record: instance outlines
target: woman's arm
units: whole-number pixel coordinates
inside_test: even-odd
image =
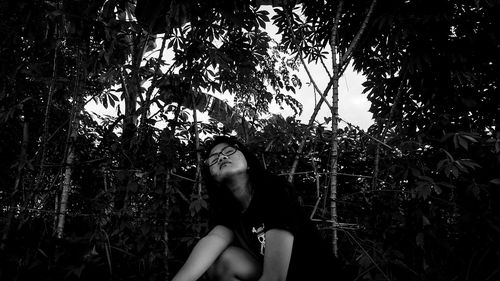
[[[217,258],[229,245],[233,241],[234,235],[230,229],[224,226],[217,225],[204,237],[200,240],[196,244],[185,263],[171,281],[194,281],[201,277],[205,272],[214,262]]]
[[[264,257],[263,273],[259,281],[282,281],[286,280],[291,257],[294,238],[293,234],[288,231],[279,229],[271,229],[265,233],[266,245]]]

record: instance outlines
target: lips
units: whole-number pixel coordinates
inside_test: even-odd
[[[226,164],[230,164],[230,161],[226,161],[222,162],[219,166],[221,168],[225,166]]]

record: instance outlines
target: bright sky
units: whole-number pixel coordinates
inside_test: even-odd
[[[366,80],[363,76],[353,71],[352,67],[348,67],[339,82],[339,117],[346,121],[365,130],[373,124],[372,115],[369,111],[370,104],[365,94],[362,94],[363,88],[362,83]],[[320,96],[314,94],[314,86],[309,82],[309,78],[306,72],[302,69],[299,76],[303,84],[294,96],[303,106],[303,111],[302,115],[297,117],[303,123],[308,123],[313,112],[315,103],[320,100]],[[325,89],[329,81],[328,76],[321,65],[307,65],[318,86],[321,90]],[[324,118],[331,117],[330,108],[324,103],[316,118],[319,123],[325,123]],[[286,108],[281,111],[276,105],[273,109],[285,116],[289,116],[293,115],[293,110]],[[331,90],[328,96],[328,102],[332,103]],[[338,127],[345,127],[347,124],[341,121]]]
[[[348,67],[339,82],[339,112],[340,118],[348,122],[365,130],[373,123],[372,118],[372,114],[368,112],[370,104],[363,93],[362,83],[366,80],[362,75],[354,72],[351,67]],[[292,94],[303,106],[303,111],[301,115],[296,117],[303,123],[308,123],[314,109],[315,102],[320,100],[319,94],[315,97],[313,85],[309,81],[307,74],[302,66],[298,75],[302,83],[302,88],[296,90],[296,94]],[[309,64],[308,67],[319,88],[324,91],[329,81],[328,75],[321,65]],[[104,114],[112,116],[116,116],[116,109],[109,107],[106,109],[101,105],[90,102],[86,109],[99,115]],[[322,108],[316,118],[319,123],[324,123],[326,118],[331,117],[330,111],[327,105],[323,104]],[[270,107],[271,111],[276,114],[280,114],[286,117],[294,114],[293,110],[286,107],[282,110],[276,105]],[[280,36],[276,36],[277,28],[268,22],[265,30],[278,42]],[[264,7],[270,13],[269,18],[273,16],[272,9]],[[341,121],[339,127],[345,127],[347,124]],[[232,100],[233,99],[225,95],[220,98]],[[329,102],[331,103],[331,90],[328,97]],[[325,65],[332,65],[326,60]],[[153,55],[158,55],[155,51]],[[123,107],[121,111],[124,112]]]
[[[362,94],[363,88],[362,83],[366,80],[361,74],[355,73],[350,65],[339,81],[339,117],[346,121],[365,130],[373,124],[372,115],[369,111],[370,104],[365,95]],[[297,90],[297,92],[294,96],[303,106],[303,111],[302,115],[297,117],[303,123],[308,123],[313,112],[315,103],[314,88],[306,72],[302,66],[299,76],[302,82],[302,88]],[[328,75],[321,64],[309,64],[307,66],[317,85],[323,91],[326,87],[329,81]],[[319,123],[324,123],[324,118],[331,117],[330,109],[324,103],[316,118]],[[271,37],[275,38],[276,42],[281,39],[276,34],[278,29],[270,23],[266,23],[266,30]],[[293,115],[293,110],[285,108],[283,112],[278,106],[274,106],[275,110],[285,116]],[[276,13],[268,6],[261,6],[261,8],[269,12],[269,19]],[[341,121],[338,127],[345,127],[347,124]],[[328,99],[331,105],[332,100],[330,91]],[[327,66],[331,65],[331,61],[324,61]],[[320,97],[318,94],[316,98],[319,102]]]

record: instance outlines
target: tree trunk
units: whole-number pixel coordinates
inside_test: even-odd
[[[75,157],[75,144],[77,139],[80,120],[80,112],[83,110],[84,104],[82,100],[81,88],[82,70],[82,50],[79,45],[76,45],[77,60],[76,61],[76,74],[74,79],[73,99],[73,103],[70,121],[70,126],[68,132],[69,136],[67,140],[67,145],[65,155],[65,168],[60,197],[59,201],[56,235],[57,238],[62,238],[64,234],[64,229],[69,199],[69,195],[71,191],[73,168]]]
[[[344,1],[340,0],[338,3],[330,40],[333,73],[329,83],[322,95],[306,66],[306,70],[317,92],[321,95],[321,99],[316,107],[309,124],[312,125],[323,101],[328,103],[325,98],[331,86],[333,92],[331,109],[332,119],[332,135],[331,152],[330,175],[330,205],[332,228],[332,246],[334,254],[338,256],[338,243],[337,228],[338,224],[337,219],[338,218],[336,201],[337,197],[337,184],[338,162],[338,138],[337,134],[338,128],[338,83],[339,79],[349,62],[353,52],[356,48],[361,37],[364,32],[376,4],[376,0],[373,0],[369,8],[366,16],[360,28],[344,54],[342,56],[338,53],[336,44],[338,32],[339,22],[342,12]],[[304,138],[300,145],[289,176],[289,180],[293,179],[293,174],[297,166],[299,157],[302,152],[306,139]],[[302,62],[305,67],[304,60],[300,56]],[[300,48],[297,52],[301,55]],[[337,56],[339,60],[337,63]]]
[[[338,98],[338,91],[340,72],[340,64],[337,60],[337,55],[338,55],[336,42],[338,31],[338,22],[342,9],[343,1],[340,1],[337,9],[336,24],[333,26],[329,44],[330,43],[332,62],[332,79],[333,83],[332,88],[332,105],[331,109],[332,121],[332,133],[330,163],[330,210],[332,226],[332,247],[334,255],[338,257],[338,237],[337,230],[338,220],[336,200],[337,198],[337,183],[338,161]]]
[[[74,121],[71,123],[76,123],[76,127],[72,125],[71,132],[72,130],[70,141],[68,145],[68,149],[65,168],[64,179],[62,185],[62,189],[60,199],[60,203],[58,213],[58,219],[57,223],[56,234],[57,238],[61,238],[63,237],[65,221],[68,204],[69,194],[71,190],[71,179],[73,171],[73,164],[75,156],[74,151],[74,141],[76,140],[76,136],[78,121]]]
[[[310,118],[308,123],[308,127],[312,127],[316,119],[316,117],[324,101],[329,106],[332,111],[333,107],[326,98],[327,95],[333,85],[335,77],[332,77],[329,82],[329,83],[322,93],[308,68],[306,63],[302,55],[302,51],[297,43],[298,54],[301,62],[310,80],[313,85],[316,92],[320,95],[321,99],[315,106],[313,113]],[[299,162],[300,156],[302,153],[307,139],[305,136],[301,141],[298,148],[295,158],[289,173],[288,180],[289,182],[293,182],[293,177]],[[330,40],[336,41],[336,37],[340,15],[342,9],[343,1],[340,1],[335,17],[333,30],[336,33],[332,33],[332,39]],[[288,19],[290,30],[293,36],[294,41],[297,41],[296,37],[292,29],[291,16],[289,16]],[[337,74],[340,75],[340,73]]]
[[[134,165],[133,148],[134,139],[137,135],[137,117],[136,113],[137,101],[137,89],[139,81],[134,79],[135,75],[133,72],[129,76],[123,69],[122,78],[122,86],[125,92],[124,105],[125,106],[121,139],[122,151],[122,156],[120,162],[120,170],[118,173],[122,174],[119,177],[120,181],[115,192],[114,205],[116,210],[119,211],[127,207],[127,188],[129,181],[129,170]]]
[[[57,238],[62,238],[63,236],[67,210],[69,201],[69,195],[71,191],[71,186],[72,182],[71,179],[73,172],[73,166],[75,158],[75,145],[77,137],[78,132],[80,111],[81,111],[83,106],[80,100],[78,92],[74,95],[76,100],[74,103],[72,116],[71,125],[69,130],[70,136],[68,140],[65,164],[65,169],[64,176],[62,184],[61,193],[59,201],[57,222],[56,233]]]
[[[72,106],[69,124],[67,141],[64,156],[64,174],[62,183],[61,192],[59,199],[59,204],[57,212],[56,237],[60,239],[64,236],[64,230],[66,219],[66,214],[69,203],[69,195],[71,191],[73,170],[73,166],[75,159],[75,146],[78,135],[80,120],[80,115],[84,108],[83,96],[81,92],[83,80],[84,82],[83,58],[86,52],[81,41],[76,41],[71,49],[76,55],[75,70],[73,88]]]
[[[171,170],[167,168],[165,187],[165,213],[163,229],[164,257],[165,280],[169,280],[170,274],[168,259],[170,254],[169,246],[169,231],[168,231],[170,216],[170,204],[171,188],[170,184]]]
[[[336,198],[337,200],[337,183],[338,161],[338,118],[337,120],[338,112],[338,79],[337,82],[334,82],[333,90],[333,94],[332,125],[331,155],[330,156],[331,161],[330,164],[330,210],[332,225],[332,248],[335,256],[338,256],[338,241],[337,230],[338,220]],[[334,71],[334,75],[337,75],[336,71]]]
[[[196,188],[197,194],[200,198],[201,199],[202,190],[201,175],[201,155],[199,147],[199,134],[197,116],[197,112],[195,98],[194,93],[195,92],[191,91],[192,106],[193,114],[194,129],[195,145],[197,162],[196,171],[196,178],[195,176],[196,184]]]
[[[121,139],[122,151],[122,156],[120,160],[119,183],[114,196],[114,206],[117,211],[127,208],[128,194],[127,189],[130,179],[130,169],[134,167],[135,161],[135,149],[134,145],[137,134],[137,125],[138,121],[137,108],[137,98],[142,98],[140,89],[141,89],[139,74],[142,60],[147,41],[140,33],[136,33],[136,40],[129,39],[129,43],[132,48],[131,72],[127,73],[124,68],[121,73],[122,87],[124,91],[124,102],[125,106]]]
[[[163,61],[163,54],[165,50],[167,38],[167,34],[166,33],[163,37],[161,46],[159,52],[158,58],[156,62],[153,76],[151,80],[151,84],[146,93],[145,97],[145,101],[143,106],[147,106],[148,110],[144,110],[142,114],[141,123],[142,123],[146,120],[148,116],[146,115],[149,113],[149,109],[151,102],[151,97],[155,88],[157,87],[158,80],[161,76],[161,70],[160,68]],[[149,41],[149,38],[145,39]]]

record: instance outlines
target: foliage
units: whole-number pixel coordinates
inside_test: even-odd
[[[492,28],[498,21],[495,15],[499,8],[498,4],[486,1],[434,2],[432,8],[418,1],[380,3],[367,36],[363,40],[370,42],[354,54],[355,67],[366,75],[365,91],[372,104],[371,110],[378,121],[371,131],[378,134],[388,129],[387,140],[394,150],[382,152],[380,183],[370,192],[388,192],[376,199],[372,208],[387,211],[374,213],[367,229],[371,239],[383,236],[373,246],[380,254],[377,258],[383,270],[368,270],[372,263],[366,260],[367,278],[454,280],[490,280],[498,278],[499,249],[497,242],[499,220],[492,202],[498,199],[497,173],[499,165],[498,150],[495,145],[498,134],[498,97],[497,93],[498,77],[494,74],[500,62],[492,54],[498,51],[498,31]]]
[[[266,119],[271,101],[292,108],[299,114],[302,108],[290,93],[302,84],[296,79],[297,61],[292,58],[300,46],[307,60],[322,63],[339,1],[304,1],[290,22],[281,8],[273,20],[283,37],[278,47],[261,28],[270,23],[269,14],[241,1],[0,1],[0,28],[2,36],[0,63],[0,197],[1,203],[0,280],[165,280],[180,267],[193,243],[207,230],[207,195],[200,184],[198,155],[207,136],[234,133],[245,140],[270,171],[286,175],[303,138],[307,139],[295,177],[299,197],[328,239],[333,225],[328,221],[330,154],[332,135],[324,123],[306,127],[293,117],[272,116]],[[422,1],[379,1],[358,48],[352,55],[355,68],[366,76],[365,88],[377,123],[366,133],[351,127],[339,128],[338,193],[340,257],[352,267],[358,280],[497,280],[500,261],[498,201],[500,137],[498,119],[498,3],[491,1],[434,1],[432,7]],[[71,189],[63,239],[57,239],[54,232],[59,206],[72,118],[76,100],[95,100],[117,111],[117,116],[94,116],[81,107],[77,124]],[[372,1],[346,1],[339,19],[338,47],[345,54]],[[211,116],[209,121],[195,123],[193,107]],[[158,41],[173,59],[158,56]],[[380,174],[371,174],[379,150]],[[232,98],[231,104],[213,96],[215,91]],[[387,143],[378,148],[373,136]]]

